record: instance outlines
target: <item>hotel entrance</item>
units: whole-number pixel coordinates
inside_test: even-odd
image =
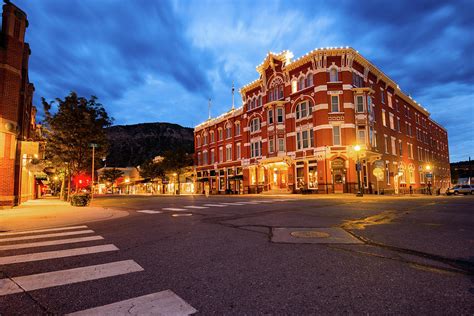
[[[288,186],[288,165],[283,162],[276,162],[272,163],[264,164],[267,171],[268,179],[268,190],[277,192],[282,193],[286,193]]]
[[[331,170],[333,178],[334,189],[334,193],[344,193],[345,185],[346,181],[346,177],[345,160],[341,158],[335,158],[331,163]]]

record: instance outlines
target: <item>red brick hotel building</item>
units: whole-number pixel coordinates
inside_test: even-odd
[[[450,183],[448,143],[447,131],[430,118],[430,113],[413,99],[401,91],[398,85],[355,50],[349,47],[316,49],[295,60],[291,52],[269,53],[261,65],[257,67],[259,78],[240,89],[243,105],[202,123],[195,127],[195,145],[197,192],[202,193],[208,184],[212,193],[310,192],[327,193],[348,193],[357,191],[357,160],[359,159],[360,181],[365,193],[374,193],[378,191],[386,193],[402,193],[421,190],[429,185],[433,188],[446,188]]]

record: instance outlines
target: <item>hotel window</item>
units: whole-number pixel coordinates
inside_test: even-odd
[[[258,106],[261,107],[262,105],[262,96],[259,96],[258,101]]]
[[[298,92],[297,91],[297,81],[298,80],[294,79],[291,81],[292,93]]]
[[[336,68],[334,67],[330,69],[330,82],[337,82],[338,80],[338,72]]]
[[[232,137],[232,125],[230,124],[229,123],[226,127],[226,139],[228,139]]]
[[[388,148],[389,144],[388,146],[388,136],[386,135],[384,135],[384,152],[388,154],[389,153]]]
[[[311,73],[309,73],[307,77],[307,86],[309,87],[313,85],[313,74]]]
[[[308,163],[308,188],[311,189],[317,189],[318,187],[318,183],[317,164],[317,160],[309,160]]]
[[[400,112],[399,107],[399,103],[398,99],[395,99],[395,108],[397,112]]]
[[[226,148],[226,161],[231,161],[232,159],[232,148],[233,147],[229,146],[227,147]]]
[[[377,133],[375,130],[374,132],[372,146],[375,150],[378,150],[377,145]]]
[[[277,108],[277,123],[283,123],[284,121],[284,112],[283,108]]]
[[[399,155],[402,156],[403,154],[403,149],[402,142],[403,141],[399,140]]]
[[[213,143],[215,140],[215,136],[214,138],[215,134],[214,131],[212,131],[209,133],[210,137],[210,143]]]
[[[305,184],[304,177],[304,162],[302,161],[298,161],[296,164],[296,184],[298,189],[300,188],[304,188],[304,182]]]
[[[400,132],[401,132],[400,118],[398,116],[397,118],[397,131]]]
[[[223,138],[223,132],[222,128],[219,128],[218,131],[218,141],[221,141]]]
[[[340,130],[340,126],[333,126],[333,145],[341,145],[341,139]]]
[[[260,130],[260,120],[259,118],[256,118],[252,119],[250,127],[250,131],[253,133],[254,132],[256,132]]]
[[[331,112],[339,112],[339,97],[336,95],[332,95],[331,98]]]
[[[411,184],[415,184],[414,168],[413,164],[411,164],[408,166],[408,170],[410,181]]]
[[[380,91],[381,99],[381,103],[384,104],[385,104],[385,95],[383,90]]]
[[[198,165],[201,165],[201,153],[198,153],[197,155]]]
[[[305,83],[305,79],[304,77],[300,77],[298,80],[298,90],[301,90],[305,88],[304,83]]]
[[[389,120],[390,128],[393,130],[395,130],[394,121],[394,115],[391,113],[389,113]]]
[[[241,143],[237,143],[236,146],[236,159],[241,159]]]
[[[223,147],[220,147],[219,150],[219,162],[223,162]]]
[[[203,161],[203,165],[207,165],[208,163],[208,153],[207,151],[203,151],[203,157],[202,155]]]
[[[408,123],[407,128],[407,132],[408,136],[410,136],[411,138],[412,134],[412,127],[411,123]]]
[[[206,132],[203,137],[203,145],[207,145],[208,141],[208,136],[207,132]]]
[[[312,129],[311,128],[308,132],[310,137],[310,147],[314,147],[314,133]]]
[[[278,151],[280,152],[284,152],[285,150],[284,138],[278,138]]]
[[[196,139],[197,147],[201,146],[201,140],[200,136],[196,136]]]
[[[307,103],[306,101],[301,103],[296,106],[296,119],[299,119],[307,117],[309,112],[308,111],[308,101]]]
[[[215,150],[213,149],[211,149],[210,156],[210,164],[214,164],[215,162]]]
[[[268,112],[268,124],[273,124],[273,118],[274,118],[273,114],[273,110],[271,109],[269,109]]]
[[[357,96],[356,97],[356,109],[358,113],[360,113],[364,112],[363,96],[359,95]]]
[[[387,126],[386,121],[386,112],[383,108],[382,111],[382,120],[383,126]]]
[[[301,132],[302,144],[303,148],[307,148],[309,147],[308,132],[307,130]]]
[[[258,157],[261,155],[261,141],[253,141],[255,142],[251,142],[251,158]]]
[[[365,145],[366,143],[366,133],[365,126],[358,126],[358,144],[361,145]]]
[[[413,159],[413,145],[411,143],[407,143],[408,153],[408,157],[411,159]]]
[[[422,168],[419,169],[419,173],[420,183],[422,184],[426,183],[424,182],[425,174],[422,169]]]
[[[235,135],[238,136],[240,135],[241,131],[240,126],[241,128],[240,123],[241,122],[236,122],[235,125]]]
[[[388,105],[390,108],[393,108],[392,103],[392,96],[389,92],[388,94],[388,99],[387,97]]]
[[[396,152],[396,139],[395,137],[391,137],[391,145],[392,155],[397,155]]]
[[[284,95],[284,89],[283,85],[281,85],[278,87],[279,95],[279,99],[283,99]]]
[[[312,131],[310,130],[305,130],[303,131],[297,132],[297,148],[298,150],[302,149],[306,149],[312,147],[314,147],[314,136]]]
[[[370,113],[371,113],[372,109],[372,98],[369,96],[367,96],[367,112]]]
[[[270,139],[269,139],[268,143],[269,153],[273,153],[274,151],[274,139],[272,138]]]
[[[354,72],[352,73],[353,79],[353,86],[358,87],[363,87],[363,78],[356,73]]]

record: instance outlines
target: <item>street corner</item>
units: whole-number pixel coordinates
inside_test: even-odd
[[[361,244],[364,243],[341,228],[334,227],[328,228],[289,227],[288,227],[281,227],[277,228],[272,228],[271,242],[276,243],[319,244]]]

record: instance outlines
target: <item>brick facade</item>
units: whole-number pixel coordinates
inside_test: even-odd
[[[32,104],[32,98],[35,87],[28,80],[28,61],[30,53],[29,45],[24,42],[25,32],[28,25],[26,14],[20,9],[8,1],[4,1],[2,19],[2,28],[0,34],[0,206],[13,206],[31,197],[33,183],[30,183],[31,174],[26,170],[28,161],[37,151],[38,145],[30,144],[36,127],[35,118],[36,110]],[[23,179],[28,184],[22,183]]]
[[[413,99],[402,92],[394,82],[352,48],[328,48],[314,50],[296,60],[292,60],[292,53],[286,50],[278,54],[269,53],[263,63],[257,67],[260,78],[240,89],[243,105],[195,127],[195,144],[198,193],[202,192],[208,184],[212,193],[305,192],[334,193],[357,192],[357,180],[356,161],[360,161],[360,180],[366,193],[374,193],[378,190],[387,193],[400,193],[420,190],[428,186],[443,189],[450,185],[448,141],[447,131],[430,118],[430,113]],[[374,172],[381,177],[378,182]]]

